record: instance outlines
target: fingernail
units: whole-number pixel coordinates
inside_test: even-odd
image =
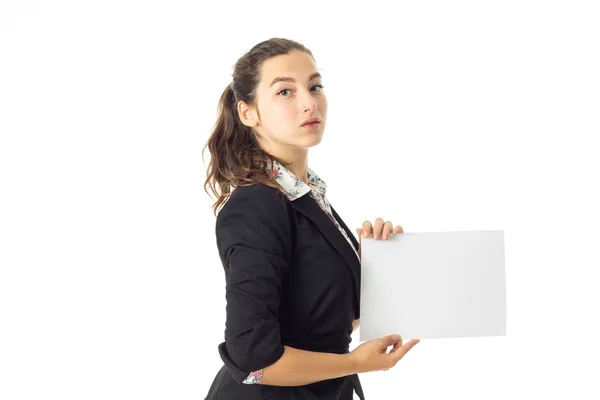
[[[374,236],[375,239],[378,240],[380,236],[379,233],[375,233]]]
[[[368,233],[367,231],[363,231],[362,236],[363,238],[367,238],[368,237]]]
[[[382,237],[383,240],[387,240],[387,235],[385,234],[383,234]]]

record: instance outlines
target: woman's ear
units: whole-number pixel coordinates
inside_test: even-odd
[[[237,107],[238,114],[243,124],[249,127],[256,127],[258,124],[258,119],[256,114],[256,110],[252,107],[248,106],[245,102],[239,100]]]

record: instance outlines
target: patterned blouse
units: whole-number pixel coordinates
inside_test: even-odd
[[[328,201],[325,196],[327,185],[312,169],[307,168],[307,174],[308,184],[306,184],[280,163],[274,160],[273,169],[272,171],[268,165],[267,169],[278,183],[287,191],[286,195],[291,202],[308,193],[326,213],[335,225],[350,244],[359,259],[358,253],[347,233],[340,225],[333,215]],[[248,384],[254,384],[259,383],[262,377],[262,369],[250,373],[243,383]]]

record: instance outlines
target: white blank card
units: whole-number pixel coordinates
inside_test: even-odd
[[[441,338],[491,336],[506,336],[506,286],[503,230],[473,231],[405,233],[392,234],[388,241],[361,238],[361,292],[360,341],[365,341],[396,333],[405,338]]]

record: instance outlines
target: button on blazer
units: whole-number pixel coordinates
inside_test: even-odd
[[[206,399],[275,399],[279,400],[306,399],[327,399],[352,400],[354,391],[364,399],[358,374],[292,387],[242,383],[250,372],[264,368],[276,362],[284,353],[284,345],[308,351],[348,354],[352,330],[352,321],[360,317],[360,262],[354,250],[358,250],[358,241],[331,205],[333,215],[351,239],[354,249],[313,198],[307,194],[291,202],[280,190],[262,184],[256,184],[235,189],[218,214],[215,229],[218,251],[225,272],[226,290],[226,308],[225,339],[217,348],[224,364],[215,376]]]

